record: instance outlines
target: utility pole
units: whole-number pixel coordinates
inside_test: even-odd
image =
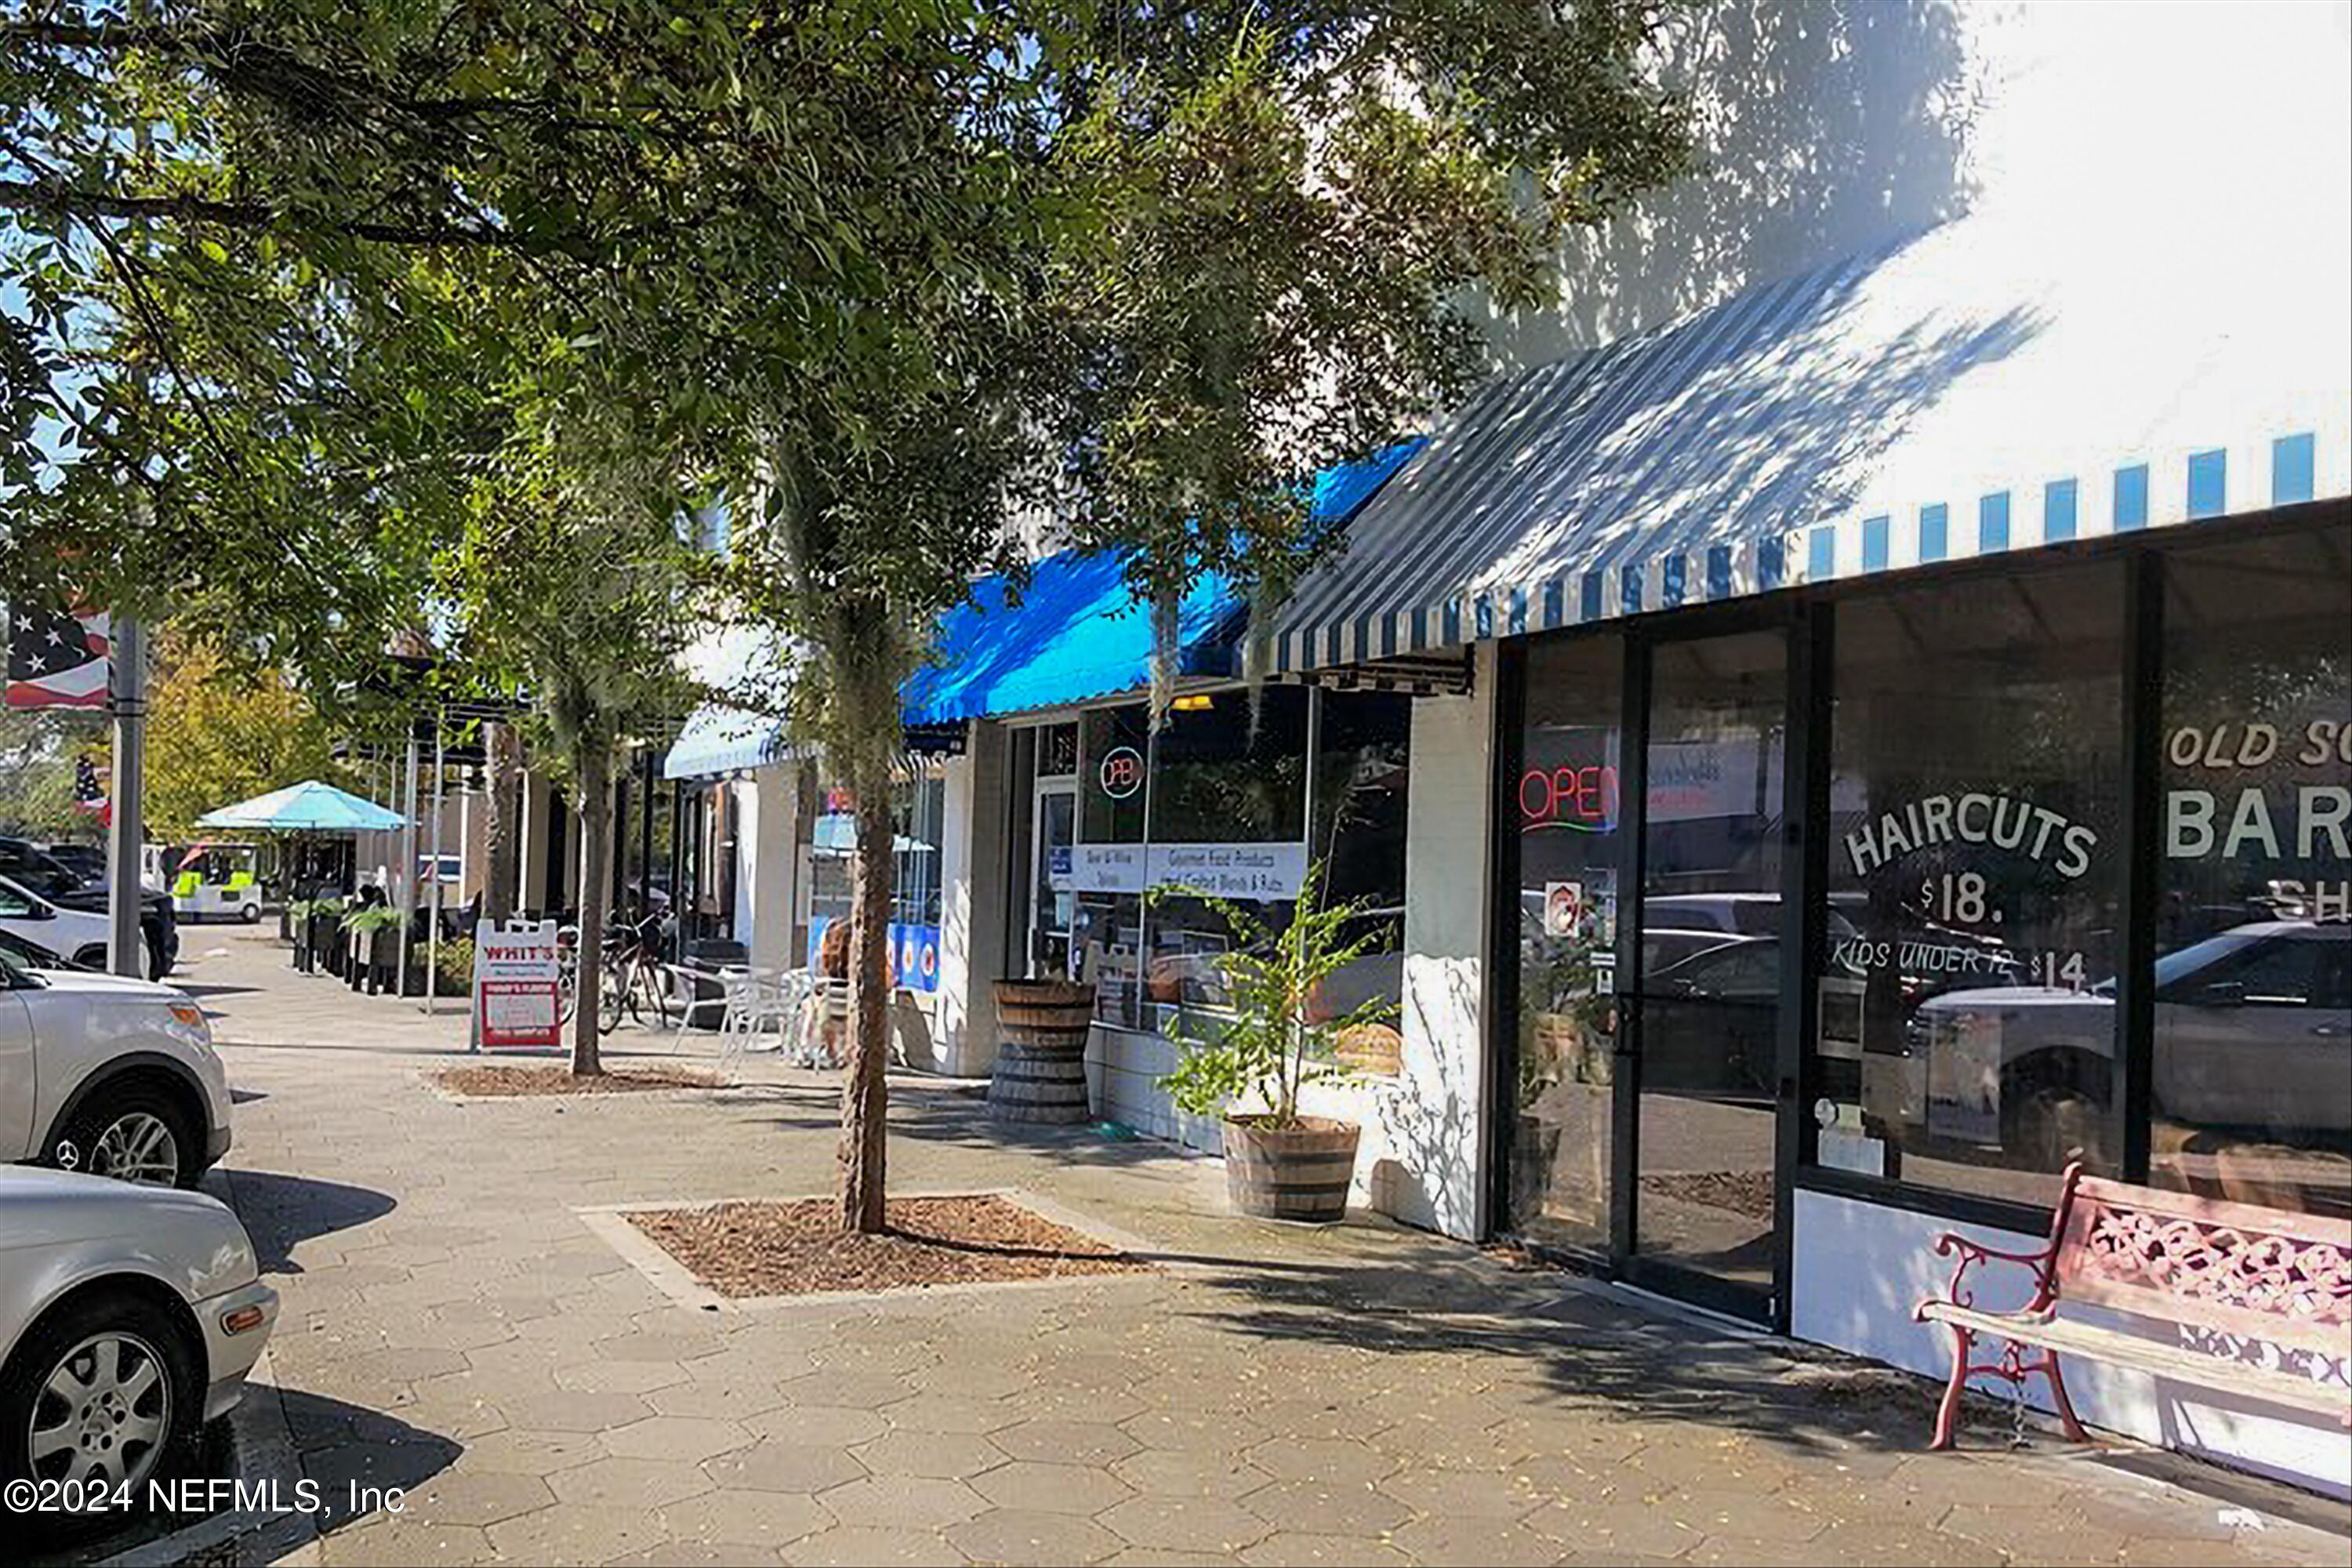
[[[148,974],[142,923],[143,825],[143,750],[146,710],[146,641],[142,626],[125,617],[111,624],[112,683],[111,688],[112,753],[110,773],[109,968],[116,974],[142,979]],[[135,515],[144,515],[143,500],[134,500]]]

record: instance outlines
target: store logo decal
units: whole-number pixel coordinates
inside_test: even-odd
[[[1125,799],[1134,795],[1143,783],[1144,759],[1134,747],[1121,746],[1109,751],[1103,758],[1098,770],[1098,781],[1104,794],[1113,799]]]

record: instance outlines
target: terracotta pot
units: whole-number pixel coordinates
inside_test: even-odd
[[[1226,1118],[1222,1127],[1229,1200],[1236,1212],[1252,1216],[1322,1224],[1343,1220],[1360,1135],[1359,1125],[1327,1119],[1302,1118],[1295,1127],[1277,1130],[1256,1117]]]

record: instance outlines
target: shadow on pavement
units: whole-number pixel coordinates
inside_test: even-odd
[[[168,1485],[198,1507],[184,1512],[145,1512],[116,1531],[82,1538],[27,1557],[12,1546],[5,1557],[32,1568],[64,1568],[138,1552],[140,1561],[267,1562],[379,1509],[393,1489],[414,1492],[447,1469],[463,1450],[461,1444],[385,1414],[311,1394],[255,1384],[235,1411],[205,1429],[194,1452]]]
[[[252,1238],[264,1274],[304,1272],[289,1255],[298,1244],[372,1222],[396,1208],[396,1201],[387,1194],[348,1184],[280,1173],[232,1169],[218,1173],[227,1187],[226,1196]]]

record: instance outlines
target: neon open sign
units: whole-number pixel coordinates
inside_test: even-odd
[[[1532,767],[1521,774],[1517,789],[1523,832],[1554,828],[1593,833],[1613,832],[1619,814],[1619,781],[1616,768],[1607,763],[1580,766]]]

